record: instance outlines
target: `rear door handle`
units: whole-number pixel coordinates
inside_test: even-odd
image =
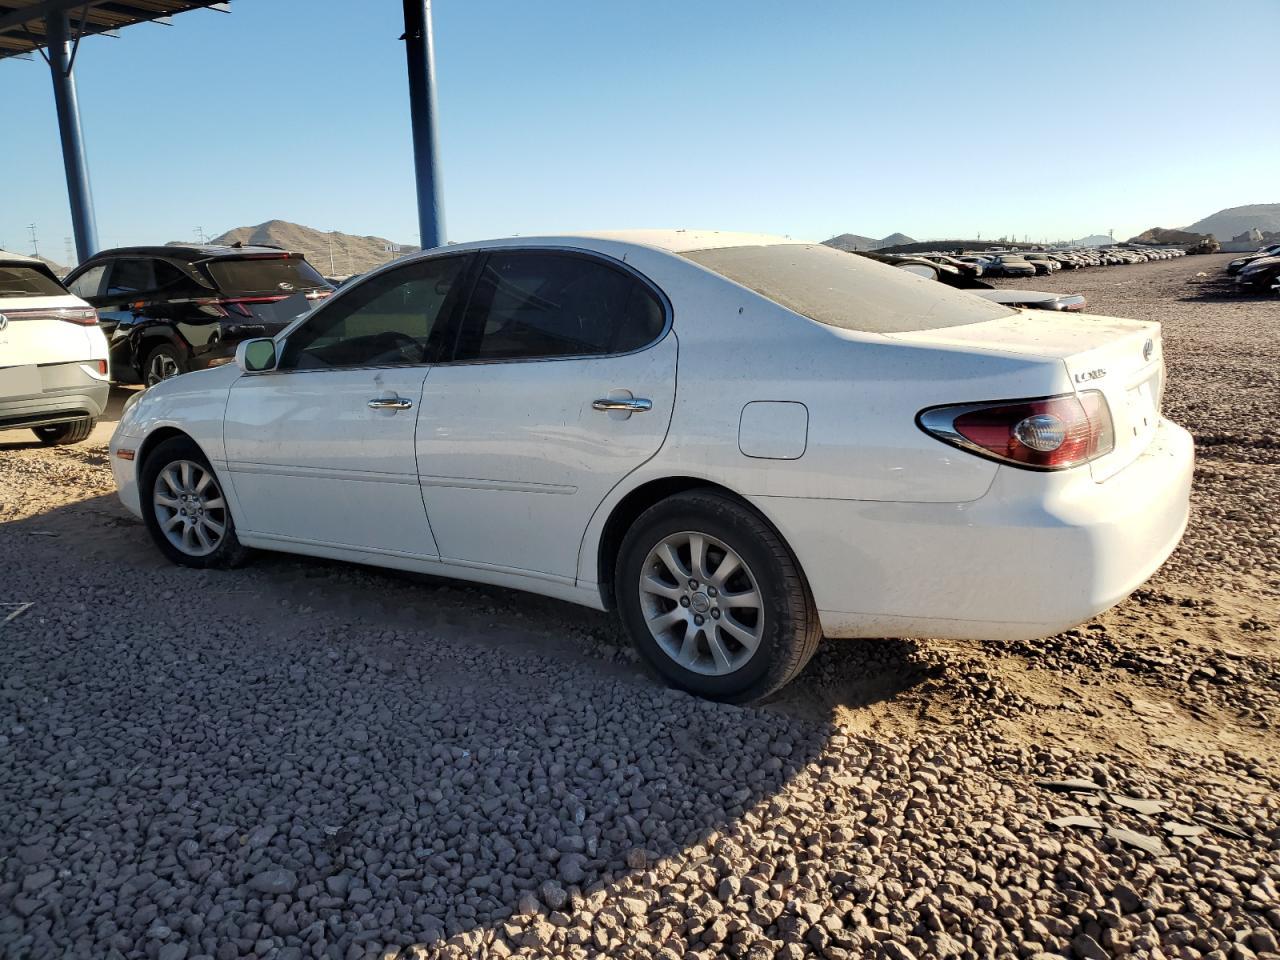
[[[375,398],[368,401],[367,405],[370,409],[381,410],[405,410],[413,408],[413,401],[408,399],[397,397],[389,398]]]
[[[592,408],[598,411],[620,411],[630,413],[646,412],[652,409],[652,401],[646,398],[629,398],[625,399],[604,398],[593,401]]]

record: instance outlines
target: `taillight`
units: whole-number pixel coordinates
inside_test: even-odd
[[[98,316],[96,310],[91,307],[70,307],[72,308],[32,309],[6,309],[5,313],[9,320],[15,321],[22,320],[59,320],[83,326],[92,326],[98,324]]]
[[[920,413],[916,422],[929,434],[975,454],[1029,469],[1056,470],[1081,465],[1106,454],[1114,448],[1114,433],[1111,415],[1104,395],[1099,390],[1038,399],[955,405],[931,408]]]
[[[95,326],[99,321],[96,310],[91,307],[86,308],[70,308],[56,311],[58,319],[84,326]]]
[[[250,318],[254,317],[253,309],[246,305],[257,303],[274,303],[288,298],[279,294],[268,296],[207,298],[198,299],[193,302],[198,305],[216,310],[221,316],[229,316],[233,313]]]

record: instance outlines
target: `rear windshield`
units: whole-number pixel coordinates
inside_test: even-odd
[[[0,265],[0,296],[13,297],[64,296],[68,293],[58,282],[38,268],[19,265]]]
[[[721,248],[687,252],[683,256],[799,314],[828,325],[867,333],[893,333],[942,328],[986,321],[1012,315],[1010,309],[899,268],[822,245],[780,244]]]
[[[230,258],[211,261],[204,265],[221,293],[231,295],[286,295],[330,286],[324,278],[301,257],[272,257],[268,258]]]

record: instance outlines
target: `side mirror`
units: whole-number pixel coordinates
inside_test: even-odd
[[[245,373],[263,372],[275,369],[277,361],[277,351],[275,341],[269,338],[256,338],[240,342],[237,346],[235,356],[235,364]]]

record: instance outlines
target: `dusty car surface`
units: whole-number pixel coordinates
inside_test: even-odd
[[[1159,324],[1009,308],[831,247],[761,236],[684,230],[492,240],[427,251],[363,276],[274,338],[242,342],[235,363],[163,381],[130,403],[109,446],[120,495],[172,561],[199,567],[235,565],[251,547],[335,558],[515,587],[602,609],[616,608],[640,652],[669,683],[707,697],[743,702],[769,694],[800,672],[822,638],[901,636],[1030,639],[1069,628],[1123,599],[1154,572],[1177,544],[1187,519],[1192,462],[1191,437],[1159,414],[1164,375]]]

